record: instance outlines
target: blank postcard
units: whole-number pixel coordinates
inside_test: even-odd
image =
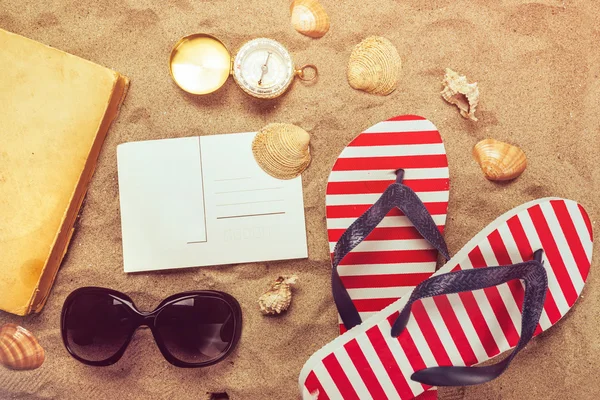
[[[307,248],[301,176],[291,180],[275,179],[264,172],[254,160],[251,147],[255,133],[232,134],[134,142],[119,145],[117,151],[124,265],[125,272],[145,271],[176,268],[302,258],[307,258]]]

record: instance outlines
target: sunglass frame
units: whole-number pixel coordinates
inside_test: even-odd
[[[111,289],[99,287],[82,287],[69,294],[64,303],[61,314],[61,334],[64,345],[71,356],[84,364],[92,366],[107,366],[116,363],[124,354],[136,330],[142,326],[148,326],[161,353],[168,362],[175,366],[185,368],[195,368],[213,365],[225,359],[235,348],[240,339],[242,327],[242,313],[241,308],[237,300],[227,293],[212,290],[188,291],[172,295],[163,300],[153,311],[149,312],[140,311],[129,296],[121,292]],[[156,325],[156,318],[163,309],[176,302],[192,297],[215,298],[222,300],[230,307],[233,318],[234,327],[232,340],[226,350],[217,358],[198,363],[191,363],[180,360],[171,354],[165,345]],[[71,348],[68,338],[66,326],[68,310],[80,295],[91,293],[106,295],[119,301],[128,308],[133,318],[133,326],[121,348],[113,355],[106,359],[97,361],[87,360],[81,357]]]

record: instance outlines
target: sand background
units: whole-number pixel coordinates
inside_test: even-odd
[[[289,22],[288,1],[108,0],[0,0],[0,27],[53,46],[121,72],[131,78],[130,91],[104,145],[73,240],[43,313],[23,318],[0,313],[0,323],[17,322],[34,331],[47,351],[47,362],[37,371],[17,373],[0,368],[0,398],[121,399],[208,399],[210,391],[227,391],[233,399],[297,399],[297,375],[307,357],[338,334],[337,319],[330,291],[324,196],[327,175],[339,152],[358,132],[378,122],[399,114],[421,114],[436,124],[445,141],[451,173],[451,191],[446,239],[452,254],[497,216],[526,201],[545,196],[559,196],[577,200],[587,208],[597,232],[600,209],[599,127],[600,79],[600,14],[596,1],[436,0],[364,0],[359,2],[322,0],[333,22],[329,34],[317,41],[296,33]],[[188,269],[174,272],[127,275],[123,273],[115,146],[130,141],[257,130],[268,122],[287,122],[302,126],[312,134],[313,163],[303,176],[309,250],[309,260]],[[63,301],[73,289],[89,285],[110,287],[130,294],[140,308],[151,309],[167,295],[191,289],[214,289],[229,292],[240,301],[245,317],[242,341],[234,355],[218,365],[202,369],[178,369],[165,362],[148,331],[139,331],[122,360],[111,367],[95,368],[82,365],[69,357],[60,340],[59,317]],[[518,356],[504,376],[484,386],[441,391],[440,398],[465,399],[587,399],[600,398],[599,276],[596,270],[600,258],[596,257],[586,288],[572,311],[558,325],[534,341]],[[268,102],[247,97],[231,79],[219,92],[202,98],[185,94],[172,83],[167,66],[170,49],[181,36],[200,31],[218,36],[234,52],[247,40],[262,36],[278,39],[290,49],[296,64],[315,63],[321,73],[317,84],[295,83],[284,97]],[[345,79],[346,62],[353,46],[368,35],[384,35],[396,45],[403,60],[402,75],[398,90],[385,98],[351,90]],[[472,146],[487,136],[517,144],[528,154],[529,167],[521,177],[508,185],[486,182],[471,155]],[[444,67],[451,67],[480,83],[481,99],[477,124],[461,118],[455,108],[443,102],[439,95]],[[300,281],[290,313],[278,319],[264,318],[257,310],[256,299],[275,277],[290,273],[299,274]]]

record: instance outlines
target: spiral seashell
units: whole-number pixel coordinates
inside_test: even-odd
[[[292,294],[290,285],[296,284],[298,277],[295,275],[287,277],[279,277],[273,284],[270,289],[261,296],[258,301],[261,312],[266,315],[277,315],[288,309],[291,303],[292,298]]]
[[[372,94],[387,95],[393,92],[396,88],[400,76],[401,64],[401,60],[397,50],[393,44],[387,39],[383,37],[370,36],[355,46],[350,56],[347,73],[348,83],[355,89],[362,90]]]
[[[8,368],[18,370],[30,370],[38,368],[43,364],[45,357],[44,351],[33,334],[24,328],[15,324],[8,323],[0,327],[0,363]]]
[[[443,81],[444,88],[441,93],[443,99],[449,103],[454,104],[458,107],[460,113],[463,117],[474,121],[478,121],[474,114],[479,101],[479,92],[477,83],[468,83],[466,76],[462,76],[447,67]]]
[[[309,148],[310,136],[304,129],[291,124],[273,123],[266,126],[259,131],[255,137],[252,146],[252,150],[255,158],[260,167],[267,173],[272,176],[279,179],[291,179],[301,174],[308,166],[311,160],[310,152]]]
[[[477,143],[472,151],[475,158],[480,165],[483,172],[487,179],[494,181],[504,181],[513,179],[519,176],[527,167],[527,161],[526,156],[522,150],[516,146],[492,139],[486,139]]]
[[[291,21],[294,28],[300,33],[313,38],[319,38],[325,35],[328,31],[330,27],[330,22],[329,17],[321,4],[316,0],[294,0],[291,5]]]

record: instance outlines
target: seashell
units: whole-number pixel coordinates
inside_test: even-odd
[[[483,172],[487,179],[495,181],[504,181],[513,179],[517,177],[524,171],[527,166],[527,162],[526,155],[519,147],[506,143],[492,139],[486,139],[477,143],[472,151],[475,158],[480,165]]]
[[[300,33],[313,38],[319,38],[325,35],[328,31],[330,27],[330,22],[329,17],[321,4],[316,0],[294,0],[291,5],[291,21],[294,28]]]
[[[0,364],[12,369],[19,370],[30,370],[38,368],[43,364],[45,357],[44,351],[33,334],[24,328],[15,324],[8,323],[0,327]]]
[[[255,137],[252,144],[252,150],[255,158],[260,167],[267,173],[272,176],[279,179],[291,179],[301,174],[308,166],[311,160],[310,152],[309,148],[310,136],[304,129],[291,124],[273,123],[266,126],[259,131]]]
[[[356,89],[365,91],[369,93],[381,95],[387,95],[393,92],[396,88],[400,76],[401,64],[401,60],[397,50],[393,44],[387,39],[383,37],[372,36],[365,39],[355,46],[350,56],[347,73],[347,78],[350,86]]]
[[[447,67],[446,69],[443,81],[444,88],[441,93],[444,100],[457,106],[461,115],[465,118],[475,121],[478,121],[474,114],[479,101],[479,92],[477,82],[469,84],[465,76],[461,76],[457,73]]]
[[[258,301],[261,312],[266,315],[272,315],[279,314],[288,309],[291,303],[292,297],[291,289],[290,285],[296,284],[298,277],[295,275],[287,277],[279,277],[274,283],[269,290],[260,297]]]

